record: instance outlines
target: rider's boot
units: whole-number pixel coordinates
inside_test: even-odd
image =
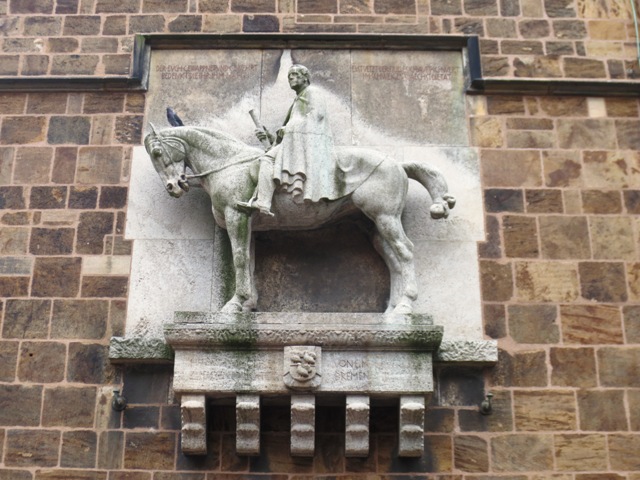
[[[237,204],[241,209],[258,210],[262,214],[270,216],[274,216],[270,209],[271,209],[272,198],[275,190],[275,184],[273,178],[273,164],[274,160],[269,156],[264,156],[260,158],[260,165],[258,177],[258,184],[255,195],[247,202],[238,202]]]

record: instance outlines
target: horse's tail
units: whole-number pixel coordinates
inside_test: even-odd
[[[448,193],[448,187],[445,179],[441,172],[434,168],[422,163],[410,162],[403,162],[402,166],[408,177],[419,182],[428,192],[432,199],[433,203],[430,208],[431,217],[435,219],[444,218],[448,217],[450,208],[451,209],[455,206],[456,200],[453,196]]]

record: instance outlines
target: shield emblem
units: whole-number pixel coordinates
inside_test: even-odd
[[[284,382],[288,387],[296,389],[313,389],[320,385],[320,377],[321,347],[311,346],[292,346],[284,348]]]

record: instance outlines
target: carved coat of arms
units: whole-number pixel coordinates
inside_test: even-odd
[[[318,387],[321,382],[321,347],[313,346],[290,346],[284,348],[284,374],[283,379],[286,386],[292,389],[301,390],[312,390]]]

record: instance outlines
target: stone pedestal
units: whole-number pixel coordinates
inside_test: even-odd
[[[191,404],[197,401],[204,402],[207,397],[235,397],[238,421],[238,452],[244,454],[259,454],[259,421],[260,395],[287,395],[291,397],[291,455],[313,456],[314,448],[316,397],[344,398],[346,412],[346,455],[351,456],[368,456],[369,397],[399,397],[401,423],[399,431],[402,456],[420,456],[422,452],[422,438],[424,426],[424,406],[433,391],[433,355],[442,341],[443,327],[433,325],[430,317],[425,315],[386,316],[381,314],[319,313],[263,313],[237,314],[177,312],[174,323],[165,326],[165,338],[175,352],[174,391]],[[206,445],[193,445],[199,437],[189,433],[197,429],[193,424],[195,415],[183,423],[184,452],[193,454],[206,453]]]

